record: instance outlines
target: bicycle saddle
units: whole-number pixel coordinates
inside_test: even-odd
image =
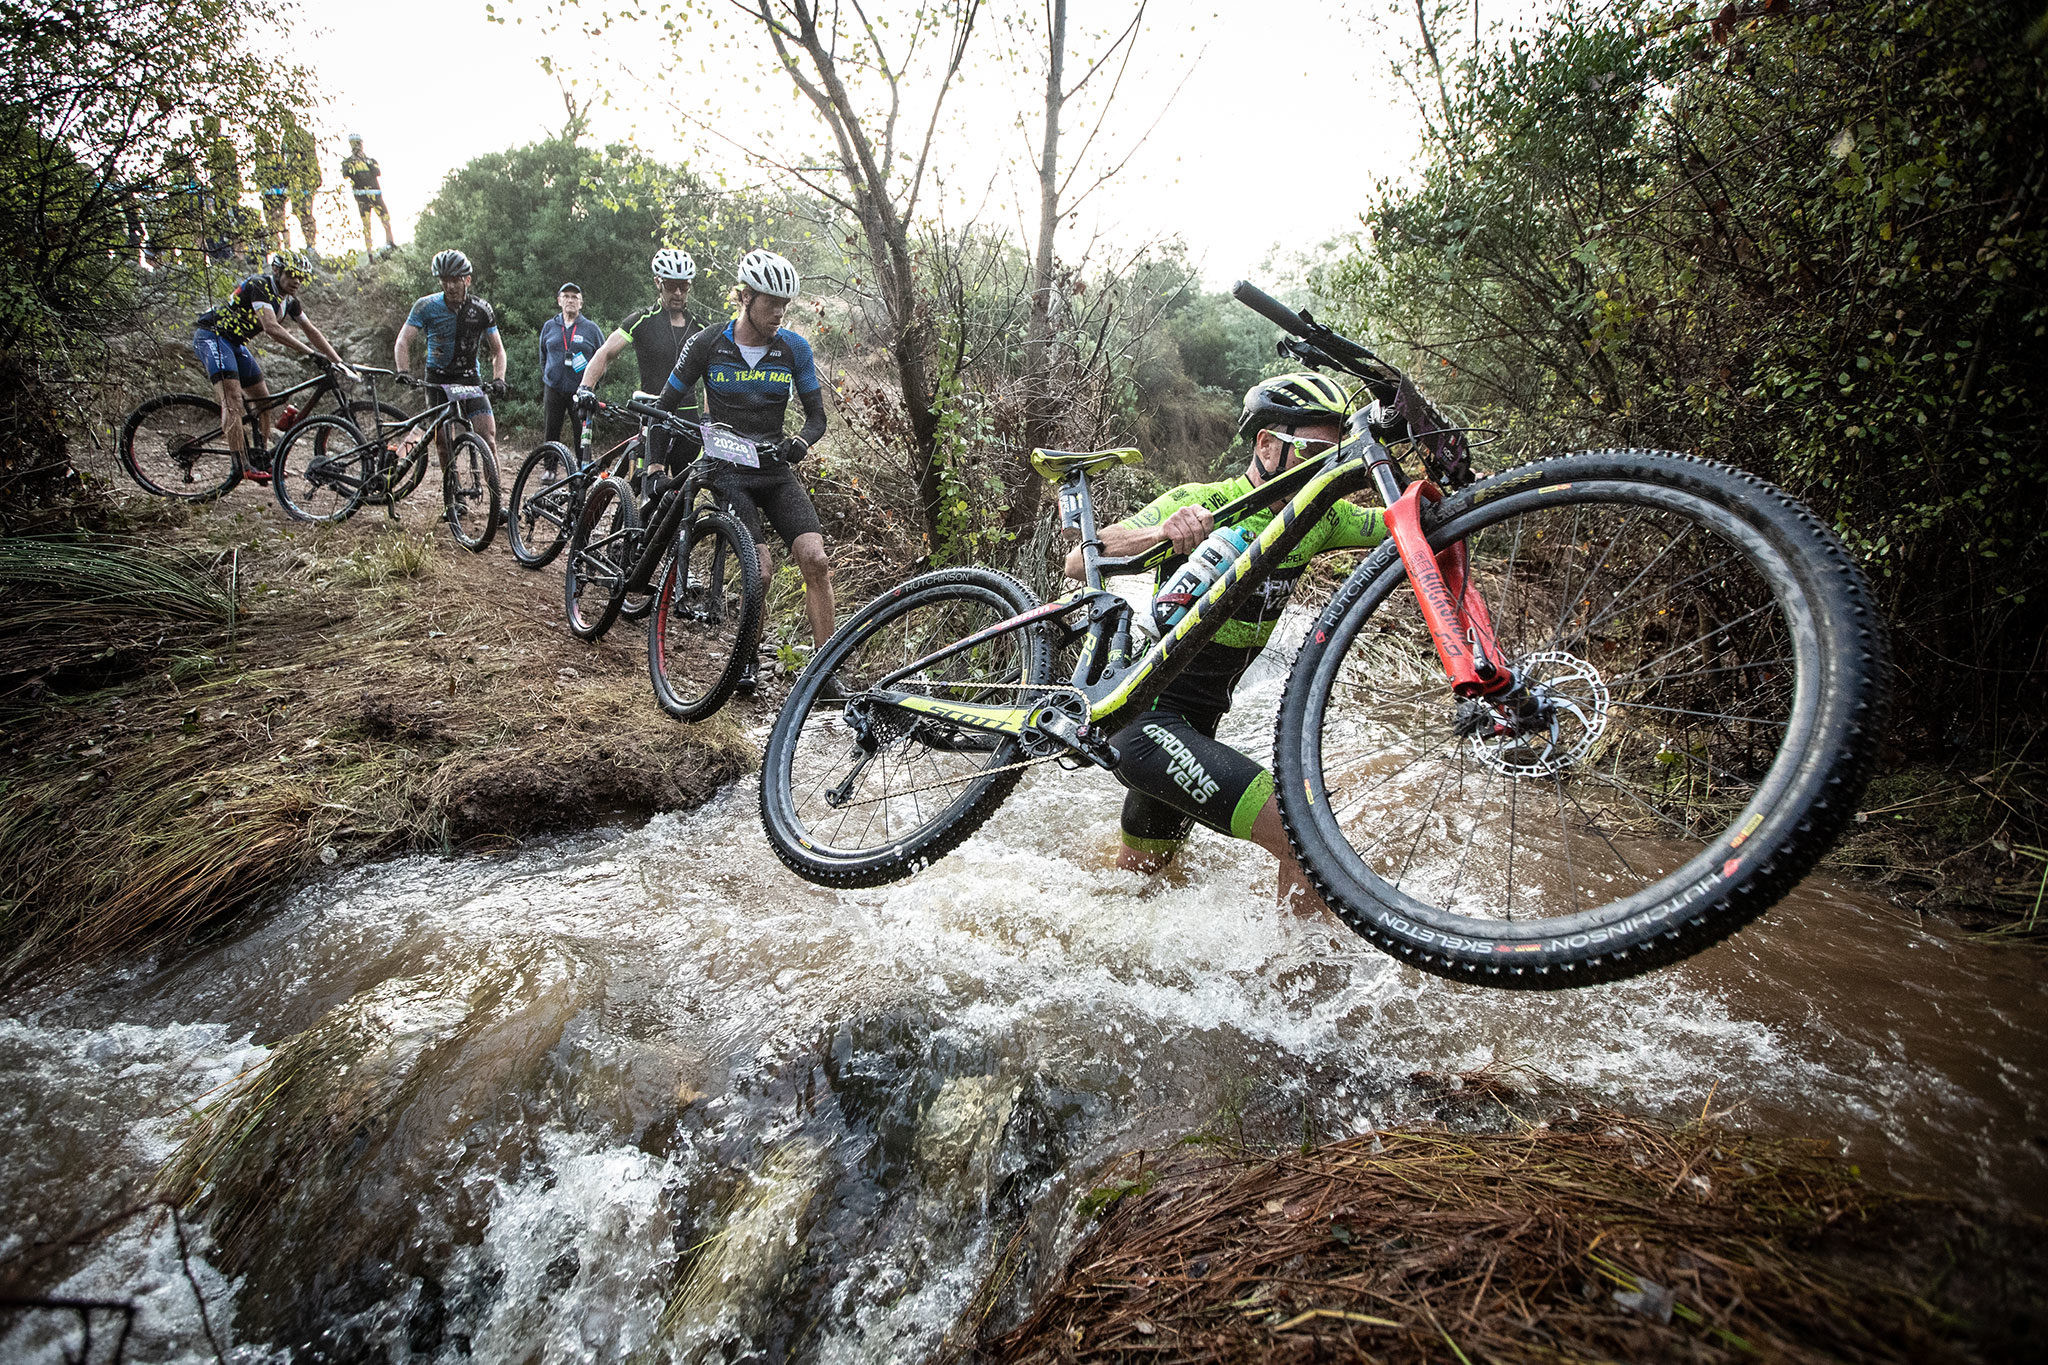
[[[1090,472],[1115,464],[1136,464],[1143,460],[1142,452],[1135,448],[1121,448],[1092,452],[1071,452],[1042,449],[1034,449],[1031,456],[1032,467],[1044,478],[1056,480],[1075,470]]]

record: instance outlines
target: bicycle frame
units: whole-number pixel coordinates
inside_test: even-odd
[[[686,519],[694,515],[699,493],[709,489],[710,477],[718,462],[702,455],[687,468],[681,478],[664,491],[645,527],[637,532],[642,538],[638,555],[625,577],[624,592],[644,592],[650,585],[661,558]],[[636,399],[626,403],[604,405],[605,410],[623,410],[641,419],[643,438],[654,425],[672,426],[672,415]],[[633,534],[624,530],[593,539],[586,547],[585,553]],[[605,459],[618,452],[616,447]]]
[[[1043,732],[1099,766],[1113,767],[1117,758],[1104,742],[1122,716],[1141,710],[1158,697],[1249,595],[1339,500],[1371,484],[1387,509],[1387,525],[1411,577],[1452,692],[1461,697],[1491,695],[1512,687],[1484,601],[1469,576],[1462,543],[1437,554],[1429,546],[1422,508],[1443,496],[1428,480],[1404,484],[1393,453],[1364,427],[1363,414],[1352,419],[1353,436],[1338,447],[1277,476],[1215,513],[1216,526],[1234,525],[1277,502],[1281,504],[1264,530],[1142,657],[1126,662],[1132,609],[1102,585],[1104,578],[1151,571],[1176,553],[1166,541],[1132,557],[1103,557],[1085,471],[1073,470],[1060,483],[1064,523],[1082,533],[1085,585],[1042,606],[984,629],[891,672],[867,688],[866,698],[971,729],[1009,737]],[[1055,620],[1086,608],[1087,624],[1067,627],[1066,643],[1086,639],[1071,679],[1041,689],[1087,698],[1087,722],[1081,725],[1041,700],[1011,705],[951,701],[890,689],[890,684],[1023,625]]]

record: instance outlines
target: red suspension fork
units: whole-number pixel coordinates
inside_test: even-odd
[[[1461,541],[1436,554],[1431,552],[1422,523],[1422,499],[1435,503],[1443,498],[1439,488],[1426,481],[1411,482],[1385,513],[1386,523],[1399,551],[1443,667],[1457,695],[1464,697],[1490,695],[1506,690],[1513,682],[1501,653],[1487,607],[1470,575],[1468,547]]]

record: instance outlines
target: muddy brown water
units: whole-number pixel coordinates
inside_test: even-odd
[[[1732,1122],[1826,1139],[1883,1180],[2048,1215],[2048,1013],[2041,957],[1914,921],[1871,892],[1819,877],[1730,943],[1647,979],[1557,995],[1500,994],[1417,975],[1334,929],[1274,910],[1269,862],[1251,848],[1199,835],[1182,868],[1154,889],[1106,867],[1120,791],[1107,776],[1039,772],[976,839],[914,881],[835,895],[787,875],[762,844],[751,780],[692,813],[492,859],[403,859],[322,880],[208,949],[25,1004],[0,1025],[0,1256],[75,1225],[168,1156],[180,1116],[298,1031],[350,1020],[378,1042],[351,1060],[351,1076],[389,1098],[389,1114],[332,1161],[303,1168],[238,1274],[199,1228],[191,1271],[233,1360],[582,1361],[685,1359],[920,1360],[931,1353],[1028,1209],[1068,1209],[1115,1153],[1247,1117],[1329,1139],[1419,1113],[1426,1101],[1410,1077],[1508,1062],[1531,1066],[1618,1104],[1672,1115],[1733,1108]],[[136,1219],[68,1263],[61,1293],[138,1301],[134,1360],[211,1360],[170,1228]],[[57,1361],[76,1328],[33,1313],[6,1327],[0,1359]],[[1258,753],[1278,690],[1269,676],[1247,695],[1229,737]],[[1050,1267],[1073,1230],[1053,1216],[1031,1266]]]

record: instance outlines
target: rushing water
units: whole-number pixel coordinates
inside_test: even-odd
[[[1868,1170],[1910,1186],[2048,1213],[2048,1012],[2037,958],[1914,922],[1867,893],[1818,879],[1726,946],[1643,980],[1558,995],[1516,995],[1454,985],[1400,967],[1333,927],[1274,909],[1270,861],[1253,848],[1198,834],[1183,865],[1154,888],[1107,866],[1120,791],[1107,776],[1038,771],[973,842],[911,882],[833,894],[784,873],[761,841],[751,782],[697,812],[493,859],[406,859],[333,877],[211,949],[100,981],[0,1025],[0,1257],[109,1210],[173,1150],[179,1117],[296,1032],[348,1020],[372,1043],[345,1063],[390,1109],[283,1189],[259,1250],[232,1280],[201,1227],[186,1263],[165,1220],[134,1217],[71,1261],[60,1294],[139,1301],[134,1360],[211,1360],[194,1297],[233,1358],[543,1361],[685,1358],[920,1359],[939,1343],[1030,1208],[1066,1209],[1115,1153],[1250,1115],[1329,1138],[1402,1117],[1423,1102],[1410,1074],[1519,1062],[1630,1107],[1696,1114],[1706,1102],[1773,1131],[1828,1136]],[[76,1321],[33,1313],[0,1338],[0,1359],[56,1360]],[[1252,686],[1227,737],[1258,753],[1278,690],[1270,676]],[[1057,1252],[1040,1218],[1025,1273],[1044,1272]]]

